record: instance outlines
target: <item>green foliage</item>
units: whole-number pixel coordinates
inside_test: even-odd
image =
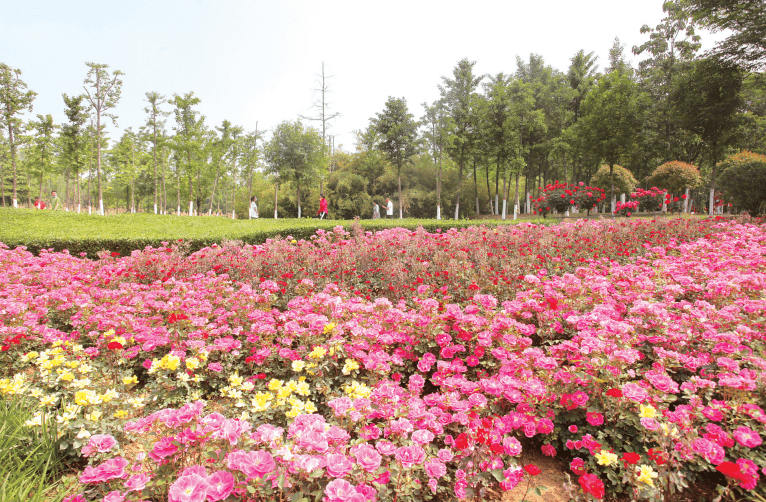
[[[662,164],[654,171],[648,181],[648,185],[666,189],[669,193],[679,194],[687,188],[692,189],[700,185],[702,181],[698,168],[693,165],[678,161],[673,161]]]
[[[731,198],[736,208],[746,211],[753,215],[766,213],[766,155],[744,151],[729,157],[719,164],[720,174],[717,180],[719,186],[726,194],[727,198]]]
[[[630,193],[634,191],[638,183],[630,171],[619,165],[615,164],[613,168],[615,193]],[[591,184],[609,193],[611,187],[610,169],[608,165],[602,165],[591,180]]]
[[[51,484],[52,479],[57,475],[62,467],[59,452],[55,421],[50,417],[44,417],[44,428],[28,428],[24,422],[32,418],[32,413],[22,398],[15,398],[0,396],[0,500],[7,502],[58,502],[65,496],[59,483]]]
[[[323,145],[321,137],[315,129],[305,127],[299,120],[293,122],[285,121],[276,127],[270,140],[265,147],[265,159],[269,166],[271,174],[275,175],[279,183],[290,180],[295,184],[298,210],[298,216],[301,216],[301,184],[306,184],[316,177],[320,165],[323,161]]]
[[[762,0],[685,0],[684,7],[694,18],[704,26],[714,31],[728,31],[729,36],[718,44],[714,52],[722,57],[735,62],[743,66],[752,68],[763,67],[766,63],[766,23],[764,23],[764,5]]]
[[[163,242],[183,240],[192,251],[231,240],[237,240],[247,244],[260,244],[271,238],[309,239],[319,229],[330,230],[339,225],[350,230],[353,220],[281,219],[236,220],[220,217],[198,217],[159,215],[140,213],[109,216],[81,215],[59,211],[43,211],[0,208],[0,243],[11,247],[24,246],[34,254],[49,249],[56,251],[68,250],[73,256],[83,253],[92,258],[97,257],[99,252],[104,251],[128,255],[131,251],[143,249],[148,246],[161,247]],[[395,227],[402,227],[414,230],[422,226],[426,231],[474,226],[477,222],[469,220],[430,220],[416,219],[382,220],[359,220],[362,229],[372,231]],[[513,220],[481,222],[491,225],[511,224]]]

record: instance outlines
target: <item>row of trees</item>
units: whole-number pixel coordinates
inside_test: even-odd
[[[623,165],[646,187],[656,166],[675,160],[699,166],[708,184],[711,207],[719,162],[729,152],[743,149],[766,153],[766,78],[756,71],[758,59],[755,48],[737,60],[737,54],[700,55],[695,26],[702,21],[711,26],[714,10],[694,10],[695,2],[665,2],[665,18],[654,28],[643,26],[647,41],[632,52],[645,57],[635,69],[616,38],[606,68],[600,73],[594,53],[576,52],[566,73],[549,66],[539,54],[517,59],[514,73],[491,75],[476,74],[474,62],[464,58],[437,87],[439,98],[412,111],[404,98],[391,97],[365,128],[356,131],[357,143],[353,153],[336,149],[328,130],[334,117],[325,98],[329,90],[323,65],[318,87],[317,116],[301,118],[319,123],[320,128],[307,127],[302,120],[286,121],[273,128],[268,142],[259,127],[250,132],[227,121],[211,128],[199,110],[200,100],[192,92],[167,98],[155,92],[146,92],[146,122],[137,132],[128,127],[116,138],[108,138],[104,122],[116,122],[123,73],[89,62],[82,96],[62,96],[68,121],[57,126],[49,114],[23,121],[22,113],[31,112],[35,93],[27,89],[18,71],[0,62],[0,187],[3,202],[16,206],[21,193],[30,205],[34,190],[42,197],[45,185],[63,192],[65,205],[73,210],[85,203],[103,214],[105,199],[130,211],[246,214],[250,198],[257,195],[262,215],[280,212],[300,216],[316,209],[320,192],[329,197],[331,213],[339,218],[371,214],[372,202],[396,194],[399,216],[442,217],[442,207],[454,206],[454,218],[484,213],[505,215],[511,200],[515,211],[523,211],[527,195],[554,180],[589,183],[602,164],[608,166],[609,182],[600,181],[613,201],[615,197],[615,165]]]

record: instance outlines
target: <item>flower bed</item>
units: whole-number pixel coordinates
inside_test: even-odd
[[[140,256],[91,262],[56,252],[35,257],[20,250],[0,249],[0,328],[8,377],[0,381],[0,392],[25,396],[57,415],[64,448],[91,461],[80,477],[86,500],[200,500],[255,499],[357,501],[482,495],[493,485],[508,490],[537,469],[519,464],[520,438],[532,438],[546,455],[567,455],[580,487],[580,497],[601,498],[606,490],[640,498],[658,498],[694,482],[698,473],[716,469],[728,477],[730,489],[761,490],[758,480],[766,463],[761,437],[764,426],[764,284],[766,280],[766,231],[757,225],[720,222],[701,240],[647,243],[645,253],[625,262],[593,258],[559,275],[541,268],[526,271],[512,298],[478,293],[461,305],[432,298],[434,287],[426,281],[410,291],[409,300],[365,299],[330,282],[321,288],[303,278],[283,310],[273,308],[283,299],[285,286],[268,279],[253,286],[212,270],[145,283],[136,283],[130,267]],[[174,255],[171,251],[147,251],[148,256]],[[353,246],[347,235],[332,240]]]

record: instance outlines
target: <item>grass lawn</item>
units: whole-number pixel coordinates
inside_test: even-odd
[[[240,240],[248,244],[257,244],[276,236],[308,239],[318,229],[330,230],[339,225],[351,229],[353,220],[282,219],[235,220],[224,217],[196,217],[148,214],[144,213],[107,216],[88,215],[59,211],[44,211],[20,209],[0,209],[0,242],[10,247],[25,246],[31,251],[37,253],[41,249],[68,250],[73,254],[85,252],[93,258],[99,250],[117,251],[123,254],[149,246],[160,246],[162,241],[184,240],[189,242],[192,251],[225,240]],[[438,229],[459,228],[480,224],[485,225],[512,224],[513,220],[490,220],[380,219],[376,220],[359,220],[360,226],[371,231],[395,227],[417,228],[421,226],[430,231]],[[545,220],[540,218],[530,221],[554,223],[551,219]]]

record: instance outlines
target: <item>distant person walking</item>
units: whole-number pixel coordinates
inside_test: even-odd
[[[320,201],[318,213],[319,219],[325,219],[328,215],[328,203],[324,196],[323,195],[320,197]]]
[[[56,210],[60,209],[60,200],[58,196],[57,197],[57,193],[55,190],[51,192],[50,209],[52,210]]]
[[[377,202],[373,200],[373,207],[372,218],[375,219],[379,219],[380,217],[380,208]]]
[[[393,212],[394,208],[393,203],[387,196],[386,201],[387,205],[386,212],[386,218],[388,219],[392,219],[394,214]]]
[[[39,199],[39,197],[35,197],[34,207],[37,209],[42,210],[46,209],[46,205],[44,201]]]
[[[259,216],[257,204],[257,197],[253,196],[251,199],[249,213],[249,218],[251,219],[255,219],[259,218]]]

